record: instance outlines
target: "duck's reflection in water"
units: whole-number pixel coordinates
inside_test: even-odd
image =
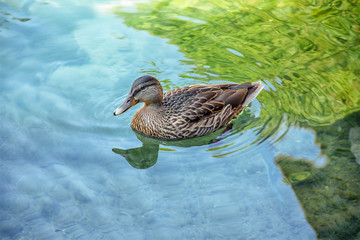
[[[152,167],[157,161],[159,148],[159,144],[144,143],[143,141],[143,145],[141,147],[129,149],[123,150],[125,149],[113,148],[112,150],[114,153],[122,155],[132,167],[139,169],[144,169]]]
[[[201,137],[190,139],[178,141],[163,141],[146,137],[136,133],[137,138],[142,142],[142,146],[140,147],[128,149],[113,148],[112,151],[117,154],[119,154],[124,157],[131,166],[138,169],[144,169],[149,168],[156,164],[158,157],[158,153],[160,148],[159,145],[175,146],[182,147],[186,147],[206,145],[212,143],[219,142],[226,134],[224,133],[231,129],[231,124],[225,129],[221,129],[209,135]]]

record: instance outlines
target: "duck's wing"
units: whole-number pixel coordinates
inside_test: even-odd
[[[247,100],[254,92],[254,87],[252,83],[246,83],[244,84],[229,84],[199,85],[178,89],[165,93],[164,98],[164,105],[168,112],[170,117],[169,121],[178,129],[176,130],[186,137],[201,136],[212,132],[224,126],[241,112],[244,106],[249,103]]]

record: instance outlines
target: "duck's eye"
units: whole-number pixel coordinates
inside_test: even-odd
[[[139,89],[142,90],[143,90],[147,87],[143,86]]]

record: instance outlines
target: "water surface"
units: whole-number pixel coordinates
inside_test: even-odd
[[[89,1],[0,1],[0,239],[284,239],[355,238],[359,231],[359,85],[359,27],[351,1],[332,7],[313,4],[302,12],[299,7],[271,1],[268,5],[255,2],[245,5],[237,1],[199,1],[191,4],[180,1],[138,1]],[[262,81],[266,86],[259,96],[234,123],[233,130],[203,142],[169,143],[138,139],[130,127],[130,121],[138,107],[133,108],[116,118],[111,113],[125,98],[134,79],[144,74],[151,74],[159,79],[166,90],[197,83]],[[135,148],[145,152],[145,161],[137,155],[129,160],[118,154]],[[140,148],[149,142],[155,149]]]

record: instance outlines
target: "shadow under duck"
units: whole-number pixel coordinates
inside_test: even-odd
[[[143,135],[164,140],[177,140],[203,136],[211,133],[225,126],[241,112],[259,93],[264,86],[259,82],[238,84],[228,84],[196,85],[175,89],[164,93],[161,85],[157,79],[149,75],[145,75],[135,80],[128,95],[123,104],[118,107],[114,112],[115,116],[123,113],[130,108],[140,102],[144,102],[144,106],[139,109],[135,114],[131,122],[131,126],[134,131]]]

